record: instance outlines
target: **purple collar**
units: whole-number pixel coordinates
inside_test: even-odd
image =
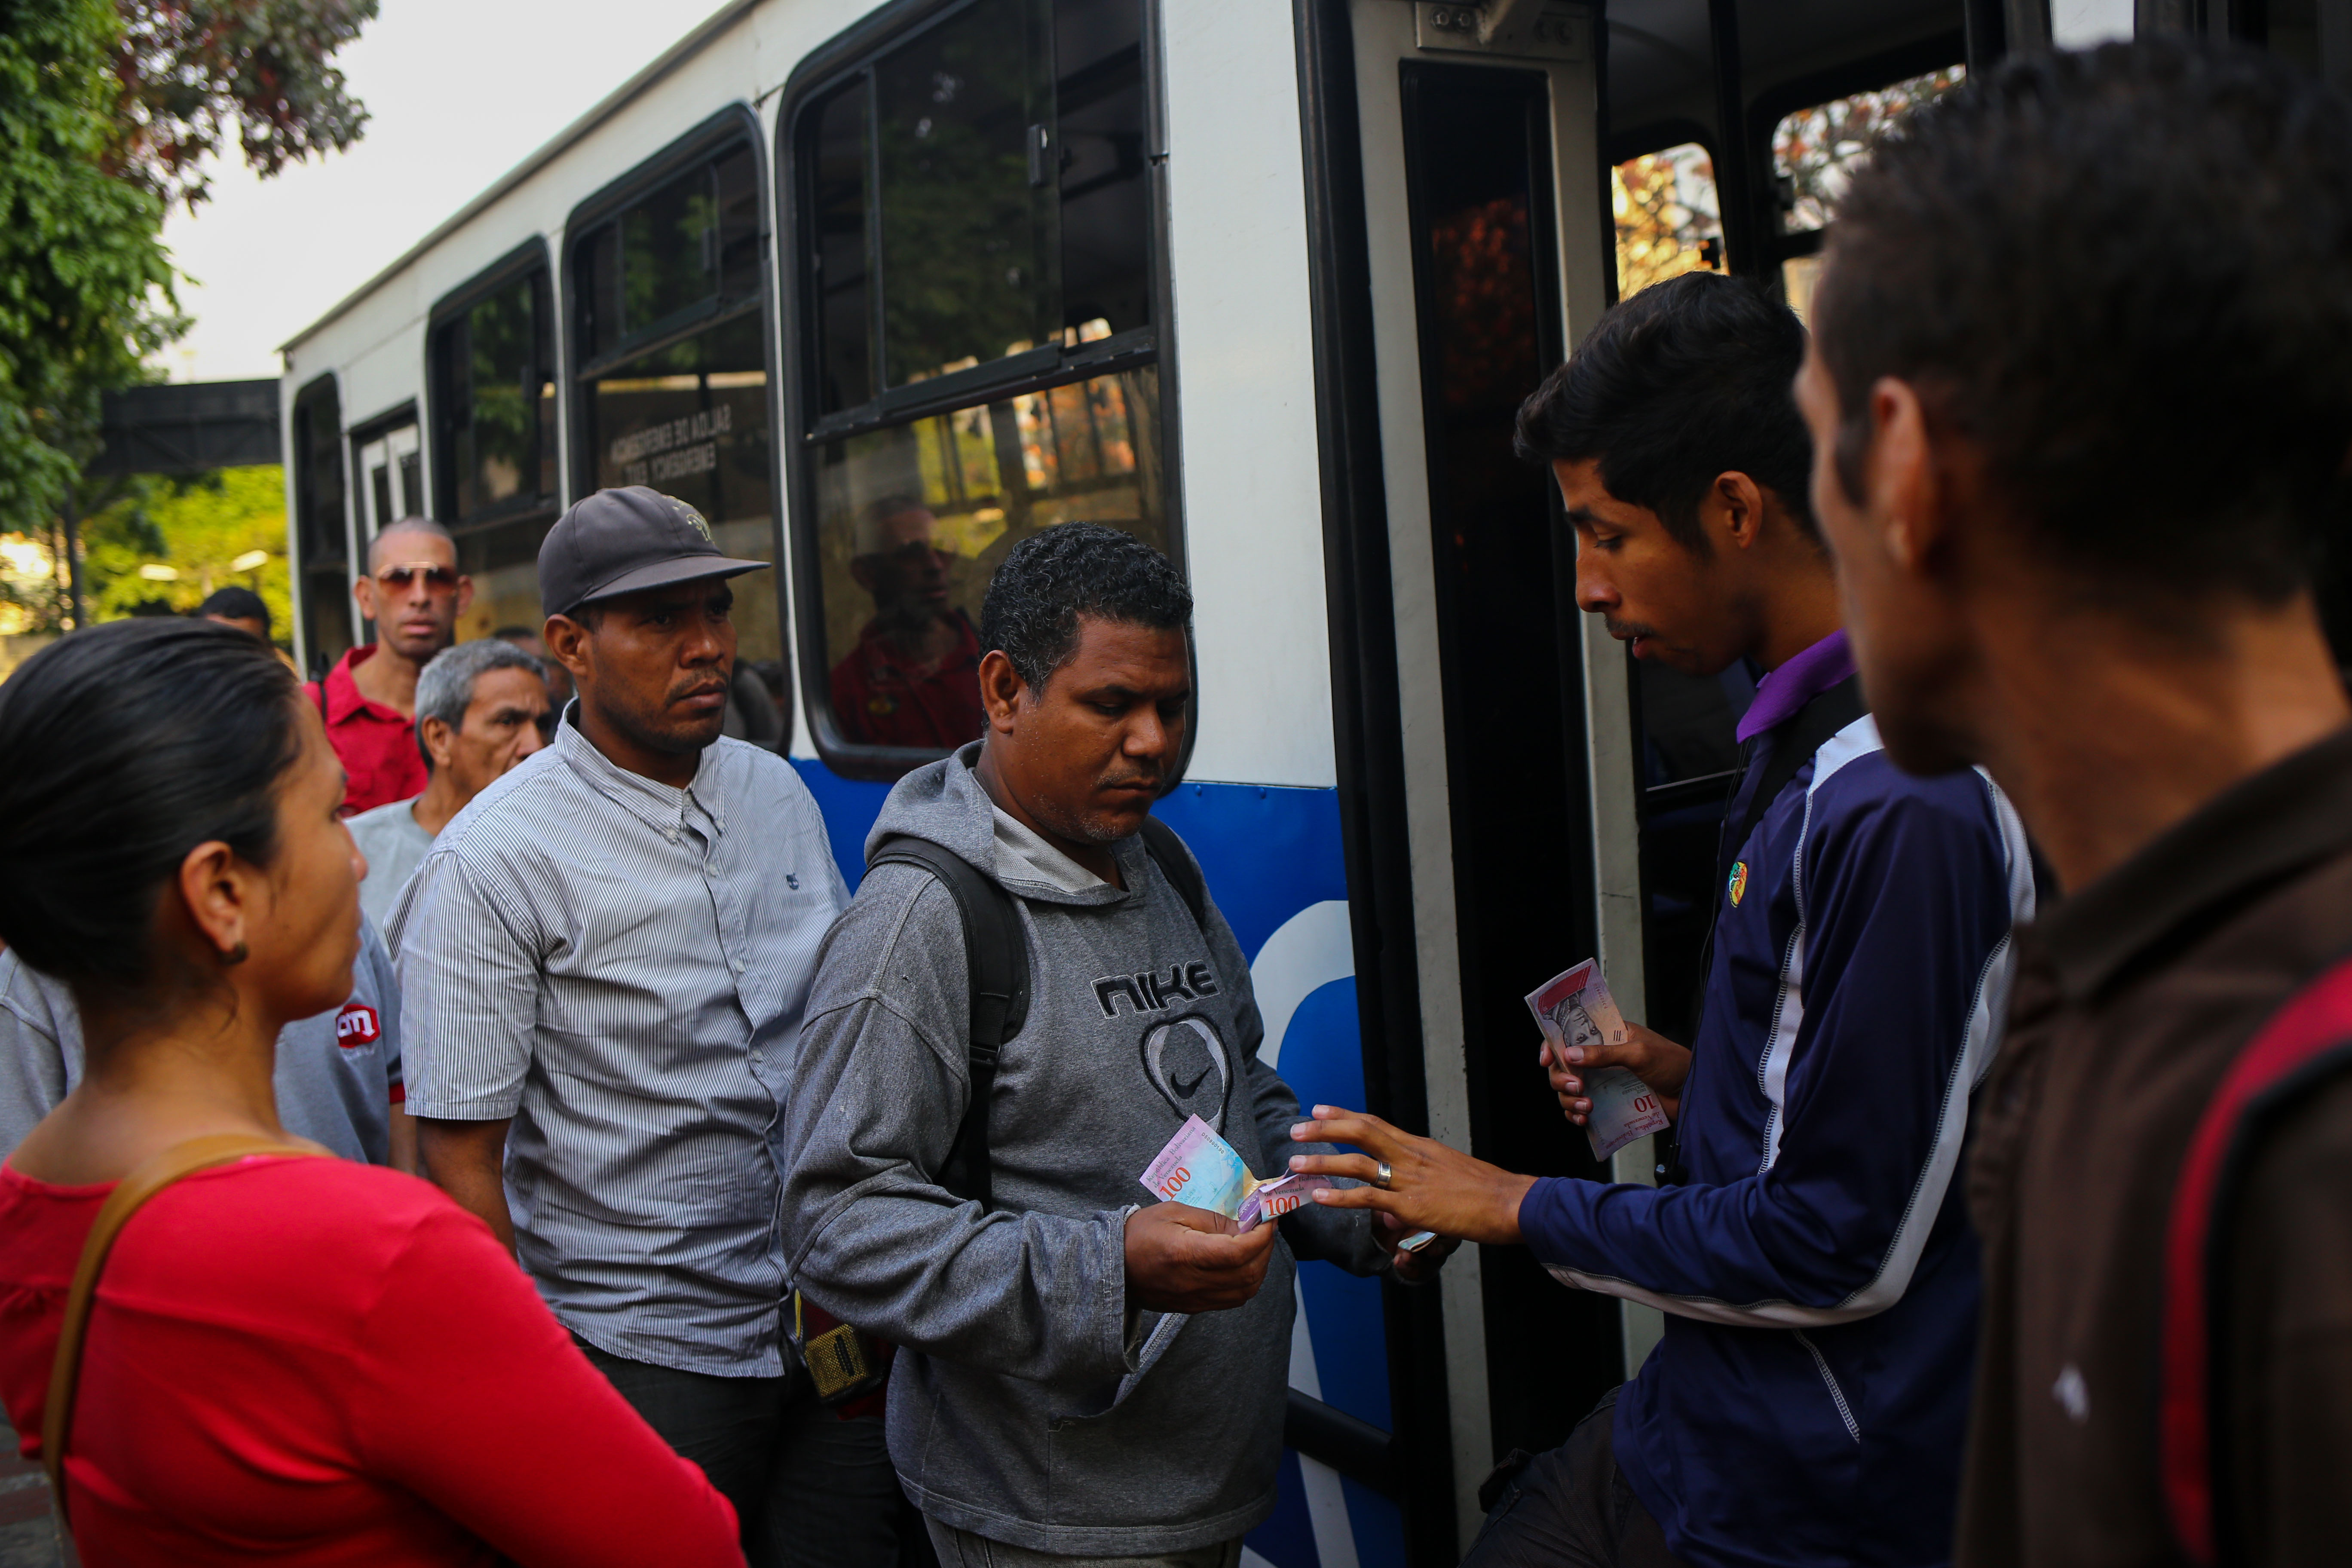
[[[1743,743],[1796,714],[1812,699],[1856,672],[1846,630],[1841,628],[1767,673],[1758,684],[1755,697],[1737,726],[1736,739]]]

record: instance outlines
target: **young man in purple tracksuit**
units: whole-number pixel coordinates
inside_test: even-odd
[[[1409,1224],[1487,1243],[1524,1242],[1563,1283],[1661,1307],[1665,1338],[1633,1379],[1505,1487],[1467,1564],[1927,1565],[1948,1562],[1978,1305],[1977,1252],[1955,1179],[1973,1087],[1990,1064],[2010,975],[2009,929],[2033,910],[2032,858],[2014,812],[1980,773],[1915,779],[1887,763],[1858,693],[1832,570],[1807,506],[1810,445],[1790,389],[1806,348],[1801,324],[1750,285],[1704,272],[1656,286],[1616,308],[1520,412],[1519,447],[1551,465],[1579,540],[1578,599],[1634,652],[1689,674],[1714,674],[1744,657],[1766,669],[1739,730],[1743,769],[1727,806],[1702,1021],[1688,1050],[1636,1026],[1623,1047],[1589,1049],[1551,1080],[1572,1121],[1591,1110],[1580,1072],[1621,1064],[1643,1075],[1675,1114],[1682,1168],[1662,1187],[1516,1176],[1350,1111],[1320,1108],[1298,1136],[1359,1145],[1366,1153],[1302,1158],[1298,1164],[1387,1184],[1318,1194],[1318,1201],[1384,1209]]]

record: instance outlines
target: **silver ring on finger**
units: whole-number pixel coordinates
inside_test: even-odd
[[[1393,1172],[1391,1164],[1384,1161],[1376,1161],[1376,1172],[1372,1183],[1374,1186],[1381,1190],[1392,1190]]]

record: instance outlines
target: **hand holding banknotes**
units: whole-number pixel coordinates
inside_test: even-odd
[[[1626,1022],[1621,1039],[1558,1046],[1547,1038],[1539,1047],[1539,1062],[1547,1068],[1551,1089],[1572,1124],[1585,1126],[1594,1106],[1583,1074],[1611,1066],[1630,1070],[1655,1093],[1669,1119],[1678,1116],[1679,1095],[1690,1069],[1692,1051],[1643,1026]]]
[[[1274,1256],[1275,1227],[1265,1224],[1246,1233],[1228,1216],[1186,1204],[1160,1203],[1127,1215],[1127,1303],[1159,1312],[1219,1312],[1247,1301],[1265,1281],[1265,1262]]]
[[[1409,1227],[1486,1244],[1515,1244],[1519,1241],[1518,1205],[1536,1178],[1508,1173],[1434,1141],[1408,1134],[1370,1114],[1318,1104],[1311,1120],[1292,1127],[1293,1141],[1353,1144],[1364,1153],[1290,1157],[1292,1173],[1355,1178],[1368,1185],[1315,1190],[1308,1200],[1328,1206],[1376,1209]]]

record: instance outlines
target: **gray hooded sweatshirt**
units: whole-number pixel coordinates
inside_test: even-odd
[[[1190,1316],[1129,1310],[1124,1277],[1124,1222],[1149,1197],[1138,1177],[1190,1113],[1202,1115],[1262,1177],[1281,1173],[1288,1154],[1325,1150],[1289,1142],[1297,1099],[1256,1054],[1264,1034],[1243,952],[1213,907],[1205,935],[1135,836],[1113,847],[1126,890],[1097,881],[998,814],[972,773],[979,743],[904,777],[887,800],[868,846],[897,833],[927,838],[965,858],[1019,897],[1032,971],[1027,1022],[1003,1049],[992,1101],[992,1207],[956,1198],[936,1184],[968,1101],[969,982],[961,928],[952,895],[919,868],[890,864],[872,871],[822,950],[780,1135],[784,1142],[782,1221],[795,1281],[835,1315],[900,1345],[888,1397],[888,1448],[911,1500],[935,1520],[1024,1548],[1066,1555],[1145,1555],[1185,1551],[1237,1538],[1273,1510],[1295,1302],[1293,1251],[1370,1275],[1387,1265],[1366,1213],[1309,1207],[1285,1218],[1262,1290],[1240,1309]]]

